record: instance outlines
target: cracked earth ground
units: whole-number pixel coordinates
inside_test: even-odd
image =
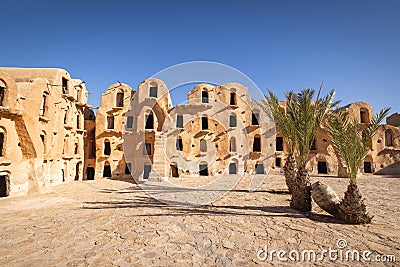
[[[4,198],[0,200],[0,266],[7,266],[252,266],[257,265],[292,266],[293,262],[283,262],[276,259],[264,261],[257,260],[257,252],[266,245],[270,249],[291,251],[335,249],[337,239],[347,240],[347,249],[370,250],[372,262],[367,263],[375,266],[399,266],[400,252],[400,178],[381,176],[363,176],[358,181],[361,192],[365,198],[368,211],[375,216],[372,224],[365,226],[344,225],[332,218],[313,203],[313,211],[309,213],[298,213],[289,208],[289,195],[280,193],[279,189],[285,188],[283,176],[268,176],[261,187],[256,192],[247,192],[245,182],[239,183],[236,188],[217,201],[208,206],[194,207],[171,206],[155,200],[140,189],[138,185],[129,182],[105,179],[73,182],[57,186],[49,194]],[[323,266],[361,266],[367,264],[365,261],[331,261],[326,258],[322,261],[296,263],[300,266],[314,265]],[[332,177],[312,177],[312,181],[320,181],[331,185],[341,197],[348,183],[348,179]],[[376,262],[374,257],[378,255],[395,255],[397,262]]]

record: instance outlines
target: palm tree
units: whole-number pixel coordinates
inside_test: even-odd
[[[268,90],[268,96],[264,95],[265,99],[269,106],[268,114],[270,114],[271,119],[273,119],[277,128],[283,136],[284,141],[287,146],[288,154],[283,169],[284,171],[285,181],[289,191],[291,194],[296,171],[296,163],[294,153],[295,153],[296,141],[295,129],[293,123],[290,119],[280,107],[278,98],[271,92],[273,91]],[[289,92],[286,96],[286,101],[289,102],[292,98]],[[266,111],[266,105],[262,106]]]
[[[290,98],[287,104],[287,115],[292,122],[295,130],[296,150],[297,150],[298,158],[297,172],[294,181],[292,191],[292,197],[290,205],[293,209],[301,211],[311,211],[311,188],[309,172],[306,168],[309,158],[310,148],[315,137],[318,129],[329,110],[336,106],[340,101],[332,101],[336,91],[332,90],[325,96],[320,98],[320,93],[322,89],[322,85],[321,84],[316,100],[314,101],[315,90],[311,89],[305,89],[296,95],[292,91],[287,94]]]
[[[345,222],[351,224],[366,224],[371,222],[372,218],[366,211],[366,207],[358,188],[357,183],[357,176],[360,166],[365,158],[371,146],[373,137],[376,133],[378,127],[389,112],[390,108],[384,108],[376,115],[365,130],[360,135],[360,126],[356,120],[350,120],[348,114],[342,110],[337,110],[330,115],[327,120],[326,127],[331,137],[331,141],[336,153],[346,168],[349,175],[350,181],[346,192],[338,207],[338,216]]]

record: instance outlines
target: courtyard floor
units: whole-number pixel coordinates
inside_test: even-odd
[[[66,183],[56,187],[49,194],[5,198],[0,200],[0,266],[212,266],[249,266],[258,265],[271,266],[294,265],[291,261],[279,261],[273,253],[273,260],[260,261],[256,253],[267,246],[269,250],[299,251],[310,250],[320,253],[324,250],[338,249],[337,239],[345,239],[347,245],[341,241],[343,260],[330,261],[327,254],[323,260],[297,261],[299,266],[317,265],[322,266],[363,266],[367,261],[346,261],[344,255],[347,250],[371,251],[369,264],[376,266],[400,266],[400,178],[381,176],[364,176],[359,179],[359,187],[365,199],[369,212],[375,216],[372,224],[365,226],[344,225],[329,216],[313,203],[313,212],[301,213],[289,209],[289,196],[279,191],[285,187],[283,176],[269,176],[257,191],[249,193],[245,179],[222,198],[208,206],[193,207],[171,206],[155,200],[140,189],[138,185],[125,181],[104,179]],[[335,177],[312,177],[312,182],[319,180],[332,186],[341,197],[349,180]],[[397,262],[378,262],[379,259],[385,259],[385,255],[395,255]]]

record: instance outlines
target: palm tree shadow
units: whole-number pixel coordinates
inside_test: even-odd
[[[98,202],[84,202],[82,209],[100,210],[103,209],[134,209],[142,211],[131,216],[144,217],[173,216],[194,216],[198,215],[227,216],[240,216],[263,217],[274,217],[301,218],[305,218],[317,222],[336,224],[343,224],[332,216],[310,212],[303,213],[292,209],[288,206],[281,205],[275,206],[232,205],[219,205],[211,204],[209,205],[195,206],[182,202],[174,201],[163,202],[148,195],[139,195],[135,194],[130,198],[125,198],[121,200],[114,200]],[[123,194],[134,193],[141,188],[137,186],[135,186],[120,190],[101,189],[100,192],[109,194],[114,193]],[[253,193],[245,190],[244,191],[250,194]],[[268,194],[268,190],[263,191]]]

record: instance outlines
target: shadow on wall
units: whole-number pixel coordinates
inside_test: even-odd
[[[374,173],[377,175],[395,175],[400,178],[400,162],[396,162],[396,163],[391,164],[383,168],[376,172]]]

